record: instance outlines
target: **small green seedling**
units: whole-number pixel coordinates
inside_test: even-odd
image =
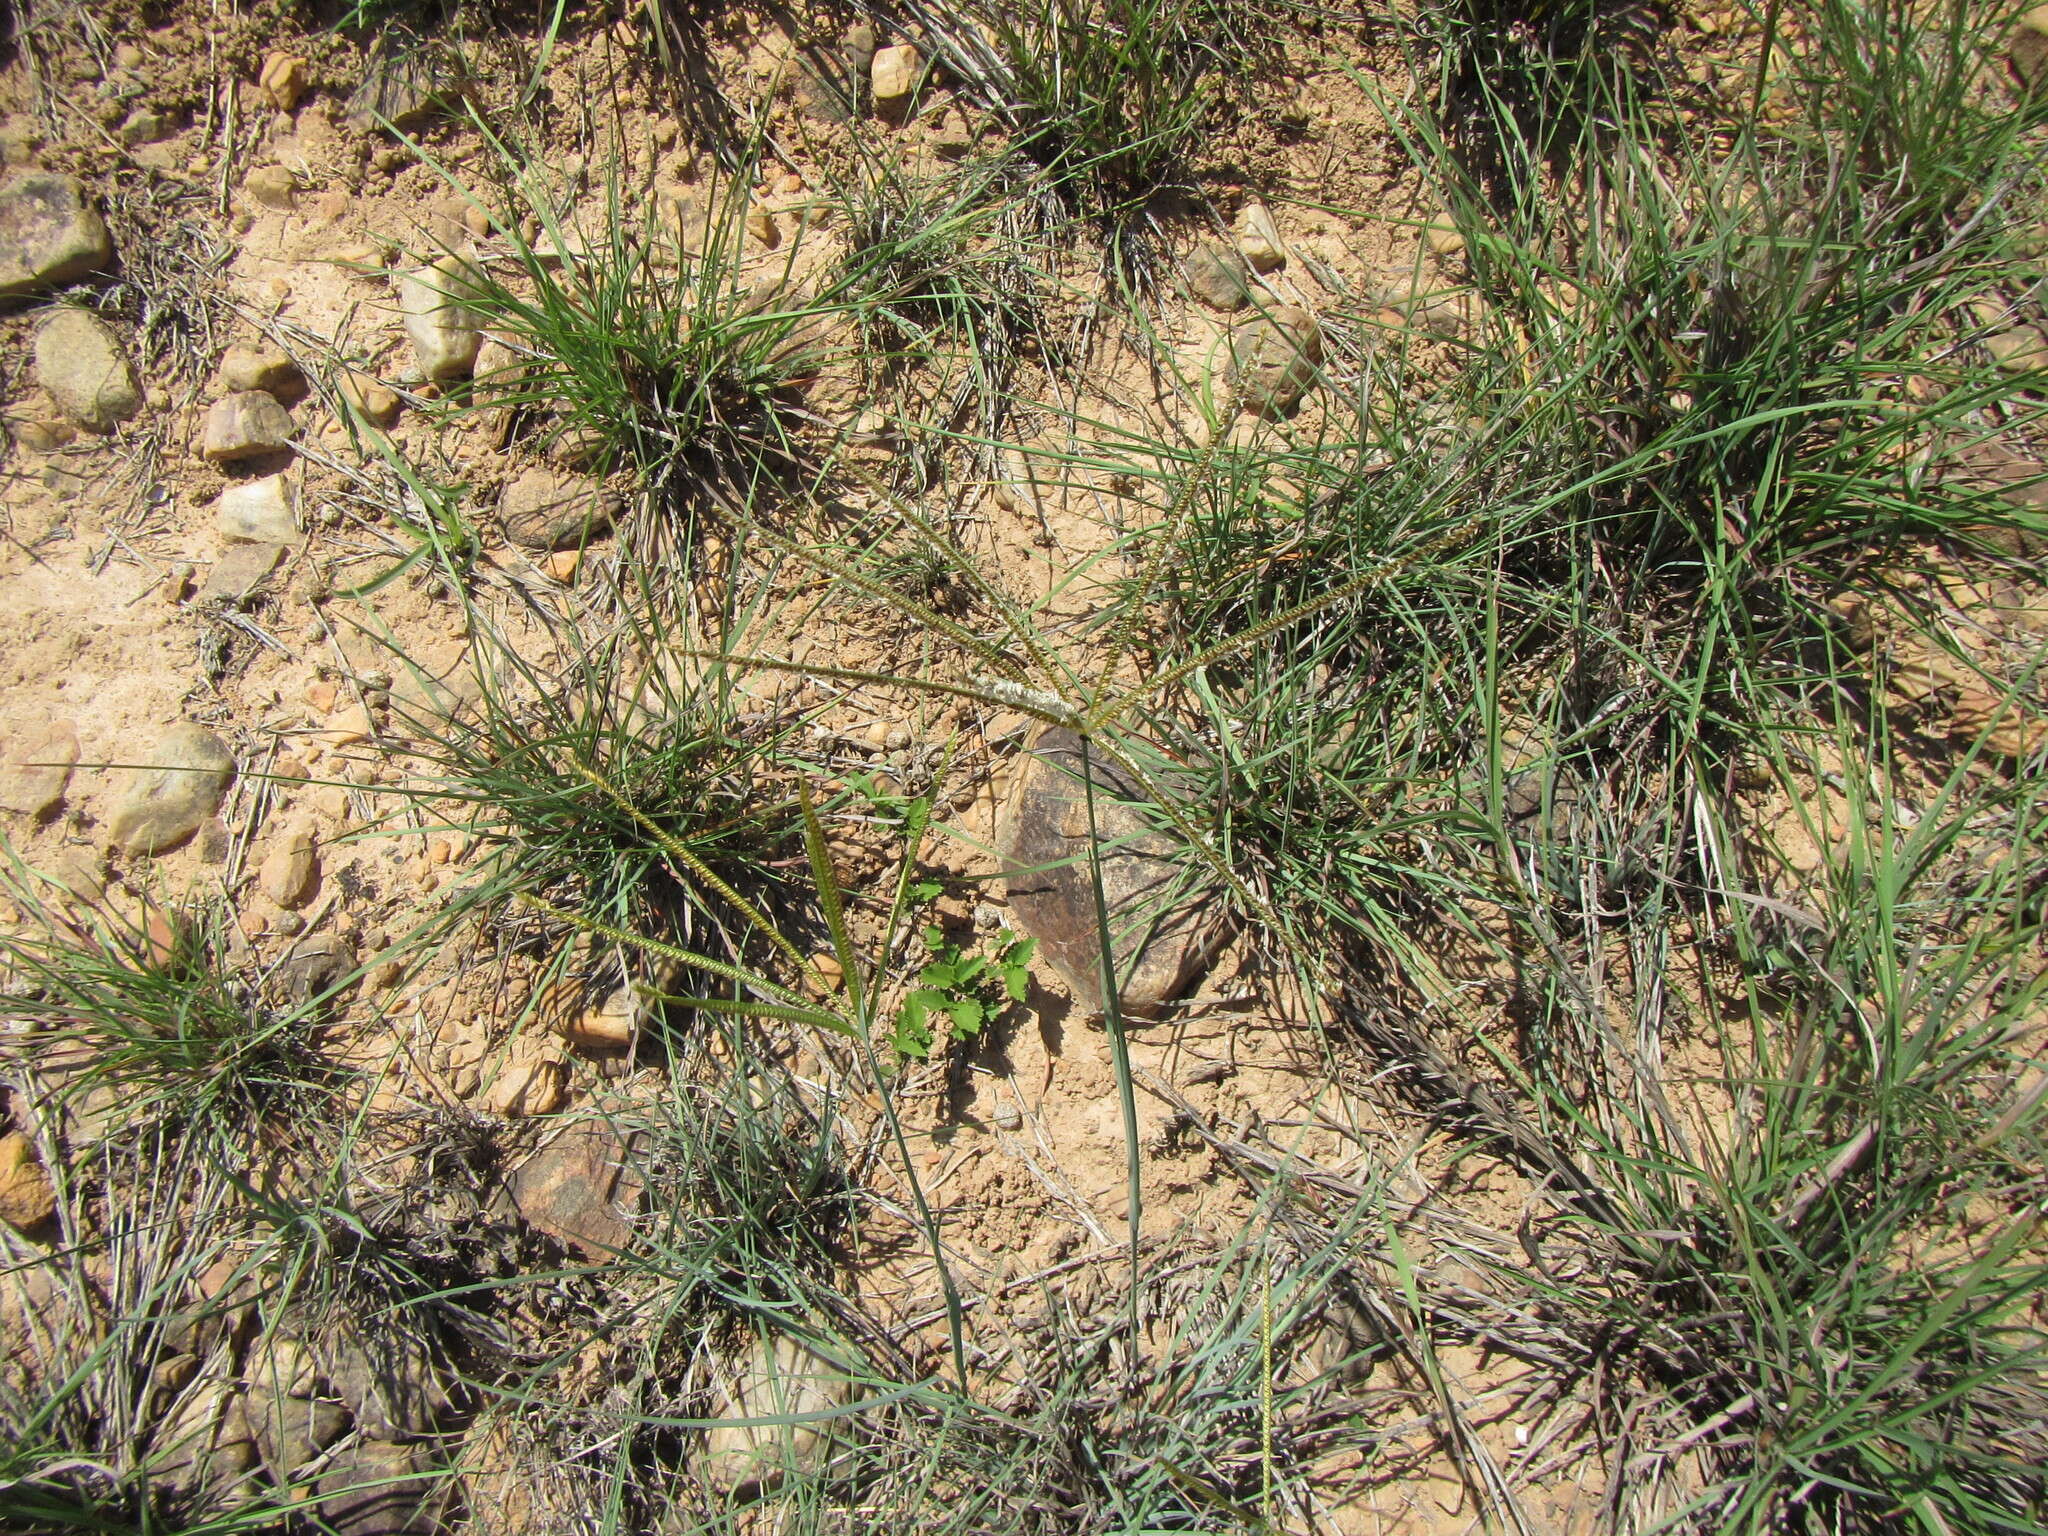
[[[897,1016],[893,1043],[899,1057],[928,1059],[934,1046],[933,1015],[942,1015],[949,1020],[951,1037],[962,1040],[975,1038],[986,1023],[1011,1003],[1025,1000],[1030,962],[1037,940],[1015,937],[993,955],[964,952],[958,944],[947,941],[941,928],[933,924],[925,929],[925,941],[935,957],[919,971],[919,985],[904,999]],[[927,881],[913,888],[912,894],[926,899],[938,893],[938,886]]]

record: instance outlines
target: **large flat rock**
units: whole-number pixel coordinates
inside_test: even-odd
[[[1100,945],[1090,853],[1097,847],[1121,1012],[1138,1018],[1160,1014],[1212,963],[1228,932],[1226,913],[1178,837],[1154,824],[1141,789],[1120,770],[1094,756],[1084,781],[1081,738],[1064,727],[1048,727],[1034,738],[1005,814],[1001,843],[1010,906],[1022,929],[1039,940],[1038,955],[1053,964],[1083,1007],[1101,1011]],[[1095,838],[1091,844],[1088,786],[1093,784]]]

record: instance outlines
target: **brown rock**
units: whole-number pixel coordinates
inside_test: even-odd
[[[1233,312],[1243,308],[1249,299],[1249,279],[1247,261],[1235,248],[1210,240],[1196,247],[1183,264],[1183,277],[1189,292],[1208,306],[1224,312]]]
[[[303,1004],[335,987],[356,964],[356,956],[352,942],[345,936],[334,934],[314,934],[296,942],[274,973],[274,980],[292,1004]]]
[[[285,545],[270,543],[233,543],[226,546],[196,598],[201,604],[216,602],[239,608],[259,588],[286,553]]]
[[[2048,368],[2048,334],[2031,325],[2021,325],[1987,336],[1983,343],[1998,368],[2009,373],[2029,373]]]
[[[129,787],[109,821],[109,840],[130,855],[152,854],[175,846],[191,835],[217,808],[235,769],[234,757],[217,737],[196,724],[182,723],[168,730],[143,765],[129,770]]]
[[[1230,384],[1239,408],[1268,418],[1278,418],[1292,411],[1315,380],[1322,353],[1320,329],[1313,315],[1295,306],[1280,306],[1240,327],[1231,339]]]
[[[228,1382],[204,1379],[156,1429],[150,1440],[152,1484],[174,1495],[190,1496],[204,1489],[225,1494],[257,1466],[258,1455],[253,1433],[240,1396]]]
[[[1286,250],[1270,211],[1264,203],[1254,200],[1243,208],[1236,222],[1237,244],[1245,259],[1253,269],[1262,274],[1270,273],[1284,266],[1287,259]]]
[[[317,853],[313,839],[304,829],[289,831],[264,860],[259,875],[259,884],[265,895],[281,907],[291,909],[303,905],[314,889],[317,873]]]
[[[544,469],[531,469],[507,484],[501,499],[500,514],[508,539],[524,548],[547,552],[578,545],[607,532],[624,507],[622,498],[591,478]]]
[[[71,422],[91,432],[104,433],[139,413],[145,400],[119,335],[94,313],[69,305],[55,309],[38,330],[34,349],[36,378]]]
[[[369,375],[352,370],[343,374],[336,386],[340,399],[370,424],[382,428],[390,427],[400,414],[402,402],[396,393]]]
[[[852,1394],[844,1372],[785,1333],[757,1342],[720,1385],[713,1418],[753,1420],[824,1413],[844,1404]],[[788,1474],[812,1472],[820,1468],[833,1443],[834,1419],[815,1419],[808,1422],[775,1424],[724,1423],[708,1431],[701,1468],[706,1481],[719,1488],[772,1487]]]
[[[631,1047],[648,1009],[639,992],[630,983],[616,988],[595,1006],[580,1010],[567,1021],[563,1031],[565,1039],[572,1045],[588,1049],[606,1051]]]
[[[1143,792],[1120,770],[1096,757],[1092,762],[1094,822],[1121,1012],[1138,1017],[1160,1014],[1214,958],[1228,932],[1213,896],[1192,877],[1201,867],[1183,851],[1177,838],[1155,827],[1143,810]],[[1090,864],[1089,811],[1079,736],[1062,727],[1048,727],[1036,736],[1006,811],[1001,841],[1010,909],[1025,932],[1039,939],[1038,956],[1054,966],[1084,1008],[1101,1009],[1098,929]]]
[[[566,1095],[566,1068],[563,1059],[552,1051],[519,1041],[487,1088],[483,1103],[487,1112],[513,1119],[551,1115],[563,1105]]]
[[[33,1144],[21,1132],[9,1132],[0,1136],[0,1220],[16,1228],[26,1230],[39,1226],[54,1214],[56,1206],[55,1191],[47,1173],[36,1159]]]
[[[437,1536],[446,1528],[442,1517],[448,1485],[434,1474],[426,1452],[421,1446],[366,1439],[346,1449],[318,1481],[314,1503],[323,1526],[335,1536]]]
[[[231,463],[272,453],[288,446],[295,426],[289,412],[272,396],[262,391],[250,390],[226,396],[210,408],[205,426],[201,455],[214,463]]]
[[[294,110],[306,92],[309,82],[309,63],[303,58],[281,52],[271,52],[264,60],[258,78],[259,87],[275,109],[288,113]]]
[[[327,1374],[362,1434],[378,1440],[404,1440],[430,1434],[452,1406],[446,1380],[431,1350],[418,1334],[406,1328],[346,1323],[327,1363]]]
[[[38,821],[52,813],[62,801],[80,751],[74,724],[61,720],[37,736],[17,745],[0,775],[0,806]]]
[[[599,1121],[583,1120],[551,1138],[513,1171],[507,1187],[519,1214],[530,1225],[581,1251],[588,1259],[603,1259],[629,1247],[634,1234],[634,1222],[644,1207],[644,1187],[629,1163],[629,1146],[611,1126]]]
[[[254,168],[244,177],[243,190],[250,200],[263,207],[277,211],[290,211],[296,203],[297,181],[286,168],[272,165]]]
[[[2023,14],[2016,23],[2009,45],[2009,58],[2014,71],[2029,89],[2038,88],[2048,70],[2048,6],[2038,6]]]
[[[299,365],[288,353],[276,348],[260,348],[237,345],[228,348],[222,356],[217,375],[218,386],[226,393],[263,391],[282,403],[303,398],[307,385]]]
[[[59,286],[104,269],[114,259],[111,240],[102,218],[91,205],[81,183],[73,177],[45,172],[33,172],[17,177],[0,189],[0,297],[26,295]]]

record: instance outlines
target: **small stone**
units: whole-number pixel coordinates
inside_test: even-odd
[[[74,724],[62,720],[49,727],[45,732],[10,751],[6,767],[0,770],[0,806],[36,821],[46,818],[62,803],[80,749]]]
[[[486,1091],[483,1106],[487,1112],[509,1118],[539,1117],[553,1113],[561,1107],[566,1098],[566,1067],[562,1058],[550,1052],[529,1050],[515,1054],[503,1064]]]
[[[771,1340],[757,1340],[727,1379],[721,1381],[711,1417],[723,1420],[797,1418],[826,1412],[847,1402],[851,1386],[840,1370],[789,1335],[777,1333]],[[773,1486],[787,1474],[811,1472],[821,1466],[834,1440],[834,1421],[813,1419],[795,1423],[720,1423],[707,1432],[701,1472],[708,1483],[723,1489]]]
[[[543,565],[551,579],[563,585],[573,585],[579,572],[584,552],[579,549],[568,549],[549,554]]]
[[[1238,249],[1253,269],[1262,274],[1273,272],[1284,266],[1287,259],[1286,250],[1270,211],[1263,202],[1253,200],[1241,210],[1235,225]]]
[[[175,605],[182,602],[189,593],[196,574],[195,567],[189,562],[180,561],[172,565],[166,573],[162,589],[165,602]]]
[[[1082,741],[1070,730],[1051,726],[1038,734],[1007,809],[1000,840],[1010,906],[1019,925],[1041,943],[1037,954],[1059,972],[1084,1008],[1101,1010],[1098,928],[1090,854],[1094,851],[1108,910],[1120,1010],[1138,1018],[1160,1014],[1214,958],[1228,932],[1209,893],[1186,890],[1184,877],[1191,866],[1171,836],[1144,814],[1142,790],[1120,770],[1096,757],[1090,762],[1096,844],[1090,848],[1089,790],[1082,780]]]
[[[313,1499],[301,1508],[318,1515],[321,1527],[336,1536],[439,1536],[447,1528],[442,1516],[451,1484],[433,1474],[425,1448],[416,1444],[362,1438],[338,1455],[318,1481]]]
[[[214,403],[208,413],[201,452],[204,458],[221,465],[274,453],[289,446],[294,427],[291,415],[274,397],[262,391],[250,390],[229,395]]]
[[[284,544],[235,542],[227,544],[196,597],[200,603],[223,603],[238,608],[249,599],[276,567],[287,551]]]
[[[401,410],[402,402],[396,393],[369,375],[351,370],[343,374],[336,384],[336,390],[341,400],[370,424],[380,428],[387,428],[395,422]]]
[[[428,381],[468,377],[472,371],[482,345],[481,318],[459,301],[474,279],[474,272],[466,258],[450,253],[433,264],[401,276],[398,285],[399,302],[405,329],[413,344],[419,365]]]
[[[1183,275],[1188,291],[1204,303],[1224,313],[1242,309],[1249,299],[1248,267],[1245,258],[1234,248],[1212,241],[1198,245],[1183,264]]]
[[[309,833],[301,829],[289,832],[265,858],[259,874],[259,884],[264,894],[281,907],[290,909],[302,906],[312,893],[317,880],[318,866],[316,847]]]
[[[304,931],[305,921],[302,915],[294,911],[283,911],[269,926],[283,937],[294,937]]]
[[[309,87],[309,65],[304,58],[274,50],[265,57],[258,78],[259,87],[274,109],[287,113],[294,111]]]
[[[451,50],[430,45],[408,44],[396,36],[386,36],[365,66],[361,83],[349,100],[344,123],[354,132],[408,130],[460,97],[465,86],[460,60]],[[405,152],[393,146],[388,152],[396,157],[394,167],[405,163]]]
[[[531,469],[507,484],[500,501],[500,516],[507,538],[528,550],[553,551],[582,544],[607,532],[625,508],[621,496],[588,477],[560,473],[547,469]]]
[[[2014,71],[2029,89],[2037,89],[2048,72],[2048,6],[2037,6],[2018,17],[2009,45],[2009,58]]]
[[[909,747],[913,738],[910,729],[901,725],[895,725],[887,730],[884,741],[885,748],[889,750],[901,750]]]
[[[514,1170],[507,1184],[519,1215],[530,1225],[580,1250],[588,1259],[602,1260],[626,1248],[634,1237],[634,1222],[644,1207],[644,1185],[629,1163],[629,1147],[611,1127],[596,1121],[581,1121],[549,1140]]]
[[[218,387],[227,394],[261,390],[282,402],[303,397],[306,387],[304,377],[296,361],[281,349],[236,345],[228,348],[222,357],[217,374]]]
[[[1424,237],[1429,249],[1439,257],[1449,257],[1463,252],[1466,248],[1466,238],[1448,212],[1437,214],[1424,229]]]
[[[1231,339],[1230,383],[1238,408],[1269,418],[1284,416],[1296,406],[1315,379],[1321,356],[1321,331],[1312,314],[1293,306],[1280,306],[1240,327]]]
[[[11,1131],[0,1136],[0,1220],[22,1231],[34,1228],[51,1218],[56,1208],[55,1191],[48,1174],[36,1159],[33,1144],[20,1132]]]
[[[567,1021],[563,1033],[569,1044],[586,1049],[606,1051],[631,1047],[648,1009],[634,986],[627,984],[616,988],[594,1007],[583,1009]]]
[[[997,1108],[992,1117],[993,1124],[1001,1131],[1013,1133],[1021,1129],[1023,1124],[1023,1114],[1017,1106],[1005,1103]]]
[[[37,379],[69,420],[85,430],[104,434],[142,409],[143,396],[118,334],[95,314],[69,305],[55,310],[37,331],[34,354]]]
[[[47,418],[11,417],[4,423],[16,446],[35,452],[53,452],[76,440],[77,430],[69,421],[52,416]]]
[[[815,974],[817,986],[821,987],[827,997],[836,994],[843,989],[845,976],[844,967],[835,952],[821,951],[810,958],[810,967]]]
[[[300,537],[283,472],[228,487],[216,501],[215,528],[221,538],[231,542],[293,544]]]
[[[229,1382],[214,1380],[187,1397],[165,1422],[154,1427],[150,1442],[152,1453],[149,1474],[152,1486],[174,1496],[190,1497],[205,1488],[218,1496],[229,1493],[258,1465],[258,1453],[239,1393]]]
[[[332,989],[355,965],[355,951],[349,939],[341,934],[315,933],[296,942],[277,968],[274,980],[293,1004],[304,1004]],[[295,913],[281,913],[276,925],[282,930],[289,922],[302,927],[305,920]]]
[[[407,1441],[433,1432],[451,1406],[447,1382],[432,1352],[417,1335],[401,1329],[364,1329],[342,1322],[339,1345],[325,1348],[326,1371],[336,1393],[352,1415],[359,1432],[377,1441]]]
[[[276,211],[291,211],[295,205],[297,188],[296,180],[288,170],[280,166],[262,166],[251,170],[243,180],[243,192],[254,202],[263,207]]]
[[[745,214],[745,227],[747,235],[764,248],[773,249],[779,244],[780,235],[771,210],[760,204],[751,204]]]
[[[11,297],[48,290],[104,269],[113,259],[112,243],[103,219],[90,203],[82,185],[72,176],[34,171],[11,180],[0,192],[0,297]]]
[[[886,107],[902,102],[912,94],[918,85],[922,64],[918,50],[913,45],[905,43],[879,49],[874,55],[871,67],[871,85],[874,98],[878,105]]]
[[[217,808],[235,769],[234,758],[219,738],[198,725],[183,722],[167,731],[143,766],[129,770],[129,788],[109,820],[109,842],[130,855],[147,855],[173,848],[191,835]]]
[[[2048,367],[2048,336],[2035,326],[2018,326],[1986,337],[1984,343],[1994,362],[2002,371],[2014,374],[2031,373]]]
[[[147,110],[138,110],[129,114],[117,130],[116,136],[124,147],[131,148],[164,140],[174,131],[172,123],[164,114]]]
[[[321,739],[330,746],[338,748],[353,746],[369,740],[373,733],[374,727],[367,704],[351,704],[334,715],[328,727],[320,733]]]

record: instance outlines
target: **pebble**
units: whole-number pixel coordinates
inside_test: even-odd
[[[37,1160],[33,1144],[20,1131],[10,1131],[0,1137],[0,1220],[18,1229],[28,1230],[39,1226],[54,1214],[56,1207],[55,1191],[48,1174]]]
[[[214,403],[207,416],[201,453],[206,459],[223,465],[275,452],[288,446],[295,426],[290,414],[274,397],[262,391],[252,390],[231,394]]]
[[[1448,211],[1435,216],[1424,230],[1425,241],[1432,252],[1441,257],[1448,257],[1464,252],[1467,241]]]
[[[909,747],[913,738],[909,728],[897,724],[888,730],[885,739],[885,748],[892,750],[901,750]]]
[[[1261,274],[1270,273],[1284,266],[1287,258],[1285,248],[1270,211],[1263,202],[1255,200],[1246,204],[1240,213],[1235,225],[1238,249],[1253,269]]]
[[[354,704],[336,713],[327,728],[320,733],[321,739],[328,745],[336,748],[357,745],[370,739],[374,729],[367,706],[363,704]]]
[[[292,544],[300,538],[283,472],[228,487],[216,501],[215,528],[221,539],[233,542]]]
[[[274,211],[291,211],[296,202],[297,186],[295,179],[288,170],[280,166],[262,166],[251,170],[244,179],[243,192],[256,204]]]
[[[309,66],[304,58],[282,52],[272,52],[264,59],[258,78],[258,86],[272,106],[278,111],[289,113],[295,109],[306,92],[309,82]]]
[[[620,497],[589,477],[539,468],[528,470],[507,484],[501,496],[499,512],[508,539],[525,549],[550,552],[581,544],[608,531],[624,504]]]
[[[1314,381],[1321,358],[1321,332],[1315,318],[1302,308],[1282,305],[1240,327],[1231,338],[1230,385],[1239,408],[1270,419],[1283,416],[1294,408]]]
[[[113,259],[113,246],[106,225],[76,177],[46,172],[32,172],[18,176],[0,188],[0,298],[46,291],[104,269]]]
[[[312,892],[316,881],[318,865],[316,847],[310,834],[301,828],[287,832],[280,842],[266,857],[259,873],[259,884],[264,894],[279,906],[288,909],[302,905]]]
[[[2038,89],[2048,72],[2048,5],[2033,7],[2019,17],[2009,43],[2009,57],[2014,71],[2029,89]]]
[[[905,43],[879,49],[874,55],[871,67],[871,82],[873,95],[877,103],[884,106],[900,103],[911,95],[917,85],[922,63],[918,50],[912,45]]]
[[[80,750],[75,727],[69,720],[56,722],[38,735],[10,750],[8,764],[0,776],[0,806],[38,821],[50,815],[62,802]]]
[[[144,399],[122,341],[112,328],[88,310],[68,305],[57,308],[37,331],[34,353],[36,378],[70,422],[89,431],[103,434],[139,412]]]
[[[482,345],[480,317],[452,297],[475,278],[474,270],[466,259],[451,252],[433,264],[400,277],[397,290],[405,329],[412,342],[421,371],[429,381],[468,377],[473,368]]]
[[[370,424],[382,428],[392,426],[400,412],[403,403],[397,394],[368,374],[352,370],[343,373],[335,387],[342,401]]]
[[[1994,362],[2003,371],[2016,374],[2032,372],[2048,368],[2048,336],[2034,326],[2019,326],[1986,337],[1984,343]]]
[[[305,391],[305,380],[297,362],[281,349],[234,345],[224,351],[217,374],[218,385],[224,393],[264,391],[281,402],[288,398],[302,397]]]
[[[509,1118],[524,1118],[551,1114],[561,1107],[566,1097],[566,1068],[561,1057],[549,1052],[533,1052],[516,1056],[504,1063],[486,1091],[482,1106],[487,1112]]]
[[[217,808],[236,767],[232,755],[218,737],[196,724],[180,723],[165,733],[142,767],[127,770],[130,785],[111,816],[108,832],[110,843],[132,855],[152,854],[175,846],[191,835]]]
[[[1249,299],[1248,265],[1245,259],[1235,248],[1210,240],[1198,246],[1183,263],[1183,279],[1189,291],[1199,300],[1218,311],[1233,312],[1243,308]]]
[[[583,1010],[567,1022],[564,1034],[569,1043],[586,1049],[607,1050],[622,1049],[632,1044],[646,1010],[631,985],[623,985],[615,989],[596,1006]]]

